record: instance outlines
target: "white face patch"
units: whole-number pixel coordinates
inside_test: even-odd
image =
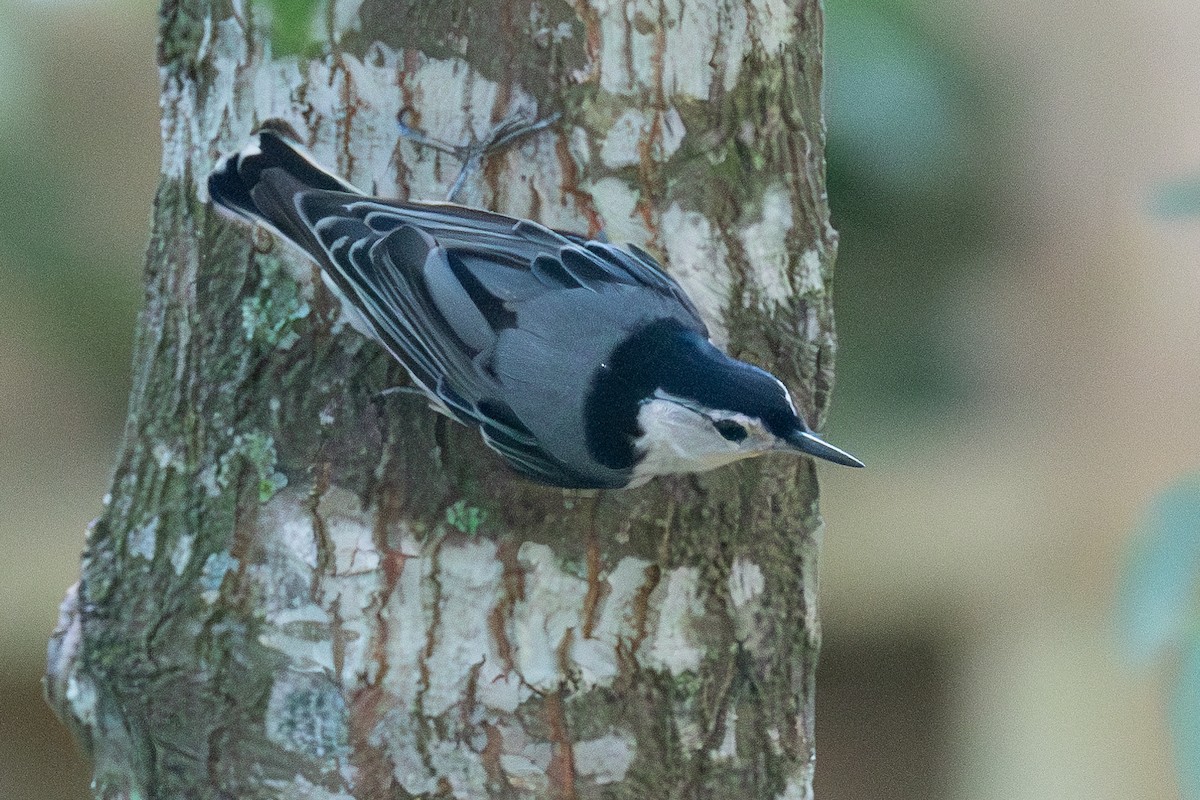
[[[775,449],[778,445],[777,439],[765,429],[761,420],[732,412],[701,410],[682,400],[660,392],[654,398],[642,403],[638,415],[638,423],[643,433],[635,442],[635,448],[645,456],[635,468],[632,485],[639,485],[657,475],[675,474],[707,471]],[[733,441],[720,433],[716,425],[740,425],[747,435],[739,441]]]

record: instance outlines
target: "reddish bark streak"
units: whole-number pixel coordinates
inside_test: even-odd
[[[544,710],[546,721],[550,729],[550,739],[554,748],[547,774],[549,781],[549,797],[553,800],[576,800],[575,772],[572,743],[570,737],[561,696],[561,689],[545,695]]]
[[[587,233],[588,237],[595,237],[603,228],[603,221],[593,202],[591,195],[579,187],[579,170],[570,152],[566,136],[559,135],[556,142],[556,152],[562,173],[562,182],[561,189],[564,193],[574,199],[577,209],[587,218],[589,228]]]
[[[653,113],[649,129],[639,138],[638,145],[640,194],[637,207],[652,240],[658,240],[657,213],[661,207],[662,181],[662,165],[655,156],[655,144],[660,142],[662,134],[662,115],[666,107],[664,80],[665,70],[666,33],[662,19],[666,11],[660,7],[660,19],[655,28],[654,49],[650,56],[654,90]],[[661,150],[657,156],[662,157]]]
[[[311,590],[314,603],[320,603],[320,582],[323,575],[332,574],[336,565],[325,522],[319,511],[321,499],[330,487],[332,466],[327,460],[313,465],[314,483],[308,495],[307,504],[312,523],[317,553],[317,563],[318,569],[314,571]]]
[[[459,705],[460,711],[460,721],[466,731],[473,727],[472,718],[478,702],[477,695],[480,672],[486,659],[481,659],[478,663],[474,664],[469,671],[466,690],[462,701]]]
[[[429,556],[432,560],[432,570],[430,576],[430,581],[434,591],[431,606],[431,617],[426,634],[426,641],[419,664],[420,686],[418,693],[418,703],[423,702],[423,696],[430,686],[431,676],[429,663],[437,643],[441,621],[442,605],[442,592],[439,571],[439,558],[441,549],[444,542],[444,537],[432,550]]]
[[[506,64],[504,79],[498,82],[496,94],[491,111],[491,121],[497,123],[504,119],[508,112],[512,99],[518,55],[512,51],[520,47],[525,40],[519,36],[513,21],[511,3],[499,3],[499,41],[507,56],[504,60]],[[483,180],[489,191],[492,208],[501,208],[507,206],[507,193],[504,189],[501,176],[508,152],[497,152],[493,157],[485,158],[482,165]]]
[[[627,662],[626,666],[631,669],[635,666],[636,654],[648,634],[649,605],[649,598],[661,580],[662,570],[657,564],[650,564],[644,571],[646,582],[642,585],[634,596],[632,604],[633,614],[634,638],[628,642]]]
[[[600,62],[599,55],[602,44],[601,27],[599,13],[585,0],[576,0],[574,7],[577,15],[583,21],[585,28],[585,49],[587,57],[587,66],[585,71],[574,76],[575,80],[580,83],[598,81],[600,76]]]
[[[374,599],[374,625],[370,651],[377,670],[374,680],[376,685],[381,685],[390,667],[387,652],[390,627],[386,614],[386,608],[400,580],[408,555],[389,546],[388,526],[399,513],[400,501],[397,493],[392,487],[384,486],[379,489],[376,495],[376,512],[373,517],[372,538],[376,549],[380,554],[380,567],[382,582],[377,595]]]
[[[341,174],[352,179],[356,160],[351,148],[354,117],[363,106],[362,102],[355,94],[350,70],[346,67],[344,59],[340,54],[335,54],[334,59],[334,64],[330,72],[331,87],[336,75],[340,72],[344,77],[341,94],[343,116],[339,124],[342,145],[340,154],[342,162]]]
[[[515,667],[512,644],[507,635],[507,624],[515,603],[524,598],[524,574],[519,565],[517,557],[517,545],[513,540],[507,539],[498,544],[497,555],[503,565],[502,580],[504,588],[503,595],[488,617],[489,631],[495,641],[498,655],[506,670],[513,671]]]
[[[482,763],[490,783],[496,786],[502,786],[506,784],[507,780],[500,761],[503,745],[503,735],[497,727],[486,722],[482,725],[486,736],[486,743],[480,754]]]
[[[345,663],[346,635],[341,614],[340,597],[335,597],[332,601],[329,608],[330,620],[330,634],[333,663],[334,678],[337,683],[345,685],[344,667]]]
[[[587,545],[587,579],[588,587],[584,600],[582,638],[591,638],[596,622],[596,613],[604,592],[605,587],[600,578],[601,557],[599,543],[594,524],[589,525]]]
[[[394,781],[394,767],[382,743],[378,745],[372,744],[375,730],[382,718],[388,698],[387,692],[377,685],[369,685],[358,691],[353,697],[350,704],[348,726],[348,739],[351,750],[350,760],[357,771],[355,785],[362,797],[393,797]]]
[[[515,669],[512,645],[507,635],[507,625],[508,613],[511,609],[511,602],[502,600],[491,612],[488,617],[488,625],[489,631],[496,645],[498,656],[505,669],[510,671]]]

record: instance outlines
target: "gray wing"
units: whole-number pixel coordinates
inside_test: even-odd
[[[671,317],[708,336],[693,303],[648,254],[553,231],[536,223],[446,204],[394,204],[339,192],[315,190],[299,193],[294,201],[340,293],[364,317],[380,340],[442,410],[462,423],[478,426],[486,442],[519,471],[542,482],[571,487],[623,486],[629,476],[594,463],[583,446],[583,403],[596,369],[623,337],[655,319]],[[545,420],[547,408],[554,410],[553,420]]]

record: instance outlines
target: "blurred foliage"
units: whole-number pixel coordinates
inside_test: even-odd
[[[1166,182],[1159,186],[1151,198],[1150,209],[1152,215],[1161,219],[1192,218],[1200,215],[1200,175],[1192,175]]]
[[[256,0],[259,4],[269,10],[270,18],[270,37],[273,53],[277,56],[288,56],[308,54],[318,46],[320,39],[316,34],[319,29],[316,24],[318,17],[326,7],[323,0]]]
[[[23,320],[36,320],[36,325],[3,326],[9,341],[27,339],[32,350],[50,353],[96,391],[95,402],[123,415],[127,393],[133,317],[139,295],[133,281],[113,278],[132,270],[124,254],[90,241],[62,200],[70,195],[69,162],[56,157],[53,137],[28,125],[13,125],[0,139],[0,185],[26,189],[14,192],[0,192],[0,263],[7,297],[20,298],[24,309]],[[102,216],[105,197],[96,197],[97,214]]]
[[[1178,660],[1175,689],[1171,703],[1170,718],[1182,788],[1187,800],[1200,800],[1200,474],[1191,475],[1162,491],[1151,503],[1138,530],[1126,566],[1119,598],[1120,627],[1126,649],[1136,661],[1144,663],[1173,653]]]
[[[994,238],[1001,198],[992,164],[999,157],[1001,129],[999,107],[970,60],[937,35],[919,12],[922,3],[877,0],[828,0],[826,6],[826,111],[828,127],[828,183],[833,222],[841,235],[835,282],[839,335],[838,386],[830,428],[863,437],[904,436],[910,426],[932,418],[940,421],[968,412],[974,384],[968,358],[946,317],[956,300],[953,294]]]
[[[1200,585],[1200,475],[1192,475],[1164,490],[1152,501],[1141,524],[1128,560],[1120,598],[1121,625],[1124,641],[1132,657],[1141,662],[1157,657],[1168,647],[1182,645],[1194,634],[1199,633],[1200,606],[1197,602]]]
[[[830,121],[832,138],[859,176],[868,175],[877,190],[896,196],[936,194],[957,181],[962,163],[969,157],[967,130],[973,113],[970,71],[927,34],[911,4],[870,0],[829,0],[827,7],[828,90],[826,112]]]
[[[1200,800],[1200,636],[1194,631],[1182,654],[1181,666],[1170,711],[1170,721],[1176,747],[1176,761],[1180,778],[1180,787],[1185,800]]]
[[[1,77],[21,74],[25,67],[21,62],[21,54],[16,32],[9,18],[11,11],[0,6],[0,136],[4,135],[4,130],[27,111],[28,99],[27,89],[22,82]]]

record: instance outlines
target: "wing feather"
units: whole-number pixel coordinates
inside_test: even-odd
[[[322,190],[298,192],[293,202],[307,226],[306,236],[320,247],[333,280],[440,410],[459,421],[478,427],[487,445],[505,458],[516,470],[541,482],[567,487],[621,486],[627,481],[627,473],[590,462],[577,434],[592,365],[604,358],[607,331],[629,332],[665,314],[707,335],[698,313],[676,283],[643,250],[621,248],[546,228],[539,224],[452,205],[393,203]],[[555,409],[556,419],[526,418],[548,405]],[[506,396],[520,402],[519,410],[499,400]],[[563,336],[551,335],[565,323]]]

